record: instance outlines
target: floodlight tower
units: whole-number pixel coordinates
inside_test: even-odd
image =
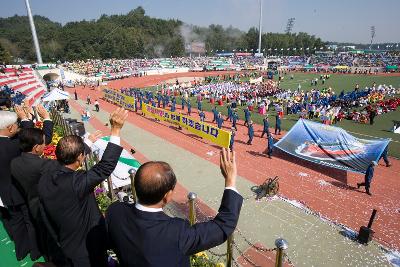
[[[43,64],[40,48],[38,39],[32,14],[30,6],[29,0],[25,0],[26,7],[29,20],[34,44],[36,53],[37,61],[38,64]]]
[[[371,50],[374,37],[375,37],[375,33],[376,31],[375,26],[371,26],[370,30],[371,34],[371,40],[369,48],[369,50]]]
[[[261,53],[261,46],[262,30],[262,4],[263,0],[258,1],[260,2],[260,9],[259,26],[259,36],[258,49],[258,53]]]
[[[285,32],[286,34],[290,34],[294,26],[295,20],[295,18],[289,18],[287,24]]]

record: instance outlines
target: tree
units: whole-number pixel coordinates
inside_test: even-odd
[[[6,50],[5,49],[1,44],[0,42],[0,64],[11,64],[12,59],[10,53]]]

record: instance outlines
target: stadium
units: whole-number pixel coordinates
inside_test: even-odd
[[[400,266],[400,108],[400,40],[376,38],[376,26],[367,26],[365,41],[357,43],[355,28],[346,29],[355,39],[351,42],[335,42],[307,32],[305,16],[290,17],[279,32],[271,21],[271,10],[280,8],[267,0],[237,2],[248,4],[252,14],[251,27],[219,25],[217,17],[204,18],[208,26],[199,26],[181,13],[164,11],[163,15],[151,15],[167,3],[152,3],[99,15],[85,14],[77,19],[66,11],[65,20],[55,20],[50,1],[27,0],[5,6],[7,10],[0,14],[0,143],[0,267],[33,266]],[[225,12],[237,17],[241,9],[227,4]],[[297,2],[289,1],[288,11],[296,7]],[[100,0],[98,8],[113,6]],[[182,3],[179,7],[189,13],[190,7]],[[395,4],[387,2],[375,12]],[[314,14],[324,4],[315,4]]]

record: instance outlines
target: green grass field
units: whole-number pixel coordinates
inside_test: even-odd
[[[394,157],[400,158],[400,134],[395,134],[389,130],[393,125],[392,120],[400,120],[400,107],[396,111],[376,116],[374,125],[370,125],[362,124],[347,120],[344,120],[335,125],[348,131],[357,137],[366,139],[381,138],[391,138],[392,140],[389,146],[389,154]],[[400,88],[400,77],[387,76],[347,75],[331,74],[331,76],[322,87],[320,80],[317,88],[331,87],[338,95],[342,90],[349,91],[353,90],[357,82],[361,88],[372,85],[374,81],[377,85],[381,84],[392,85],[397,88]],[[281,83],[281,87],[287,89],[297,89],[299,82],[303,90],[308,91],[313,87],[310,84],[311,79],[319,78],[318,74],[295,73],[292,81],[288,73]],[[282,121],[282,130],[289,130],[297,121],[300,115],[285,115]],[[263,116],[253,111],[252,116],[253,123],[262,124]],[[239,123],[243,123],[244,116],[243,107],[238,107],[238,114],[240,119]],[[213,107],[209,102],[203,101],[203,109],[210,112]],[[226,106],[216,106],[222,114],[227,115],[227,110]],[[197,108],[195,97],[191,97],[192,108]],[[270,128],[275,126],[274,117],[270,118]],[[271,115],[275,115],[275,110],[267,112]],[[180,106],[180,100],[177,100],[177,106]]]

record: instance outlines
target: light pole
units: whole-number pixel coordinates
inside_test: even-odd
[[[371,29],[371,40],[369,48],[370,51],[372,48],[373,39],[374,39],[376,31],[375,28],[375,26],[371,26],[370,31]]]
[[[259,25],[259,36],[258,49],[258,53],[261,53],[261,45],[262,29],[262,0],[260,0],[260,10]]]
[[[31,30],[34,44],[36,53],[37,61],[38,64],[43,64],[40,48],[39,43],[37,36],[33,18],[31,11],[29,0],[25,0],[25,2],[27,10]]]

